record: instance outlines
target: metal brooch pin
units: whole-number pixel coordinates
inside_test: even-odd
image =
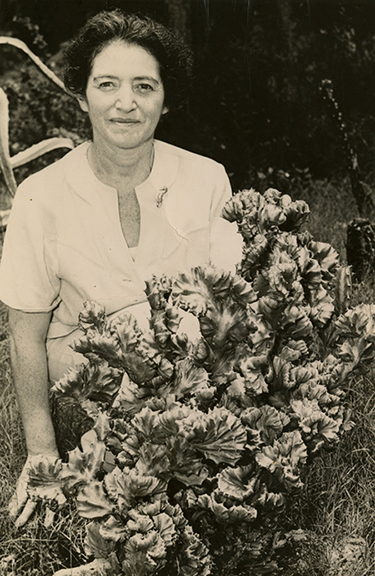
[[[159,208],[161,207],[164,197],[168,191],[168,187],[164,187],[162,188],[161,188],[156,200],[156,207]]]

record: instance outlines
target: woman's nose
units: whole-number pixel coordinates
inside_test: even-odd
[[[117,99],[115,103],[116,108],[127,112],[133,110],[136,106],[133,90],[127,86],[123,86],[120,90],[117,95]]]

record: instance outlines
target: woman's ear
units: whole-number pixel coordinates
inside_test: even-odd
[[[164,114],[168,113],[169,109],[167,106],[164,106],[162,110],[162,115],[166,115]]]
[[[82,111],[87,112],[88,112],[88,107],[86,99],[82,96],[78,96],[77,99],[80,107]]]

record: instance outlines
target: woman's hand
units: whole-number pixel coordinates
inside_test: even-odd
[[[29,519],[35,510],[37,503],[29,499],[27,489],[29,477],[30,461],[30,457],[28,457],[17,483],[16,490],[11,499],[8,508],[10,517],[15,523],[16,527],[23,526]]]
[[[28,456],[28,457],[18,480],[16,489],[10,501],[8,508],[10,518],[15,522],[16,529],[26,524],[33,514],[38,504],[37,499],[30,498],[30,481],[29,472],[37,467],[41,461],[54,468],[59,458],[58,452],[52,454],[40,456],[41,455]],[[52,524],[54,517],[54,511],[47,507],[44,524],[47,527]]]
[[[29,519],[35,510],[38,498],[63,501],[57,480],[54,495],[43,489],[43,480],[38,478],[38,467],[41,462],[53,479],[54,464],[59,457],[56,445],[55,435],[49,405],[49,386],[46,346],[46,337],[51,318],[51,313],[29,313],[9,308],[10,348],[13,378],[29,455],[18,481],[16,490],[9,505],[10,516],[14,519],[17,527],[24,525]],[[52,511],[47,511],[46,522],[51,522],[53,515]],[[32,470],[33,481],[30,485],[29,470]]]

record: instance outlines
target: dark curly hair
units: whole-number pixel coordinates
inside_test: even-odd
[[[190,88],[192,76],[192,53],[183,41],[170,30],[161,24],[147,17],[134,14],[127,14],[119,9],[109,11],[103,11],[97,14],[89,20],[67,47],[65,51],[65,63],[64,80],[66,88],[77,97],[85,97],[88,79],[91,72],[94,59],[108,44],[120,40],[130,44],[135,44],[141,46],[153,56],[159,64],[165,93],[165,104],[169,110],[175,110],[181,107],[186,100]]]

